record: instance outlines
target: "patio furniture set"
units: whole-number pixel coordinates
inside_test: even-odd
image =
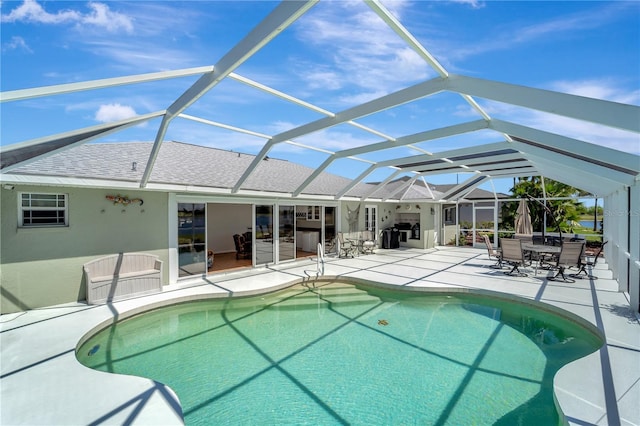
[[[550,244],[533,236],[516,235],[512,238],[500,238],[500,248],[495,250],[487,234],[482,236],[488,251],[489,258],[497,261],[491,268],[502,269],[505,264],[511,267],[510,271],[503,272],[508,275],[524,277],[528,275],[518,268],[533,265],[537,276],[538,269],[555,270],[556,274],[547,278],[551,280],[561,280],[565,282],[575,282],[575,280],[584,278],[597,279],[597,277],[587,273],[587,267],[592,271],[598,260],[607,242],[605,241],[595,253],[591,256],[585,252],[585,240],[549,240]],[[568,268],[573,268],[578,272],[567,274]]]
[[[367,230],[368,231],[364,231],[345,233],[340,232],[337,234],[338,244],[338,251],[339,257],[354,257],[361,254],[373,254],[375,249],[377,246],[377,240],[375,232]]]

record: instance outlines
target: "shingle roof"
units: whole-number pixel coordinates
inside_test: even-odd
[[[139,182],[145,170],[153,144],[149,142],[127,142],[123,143],[102,143],[86,144],[46,157],[13,170],[13,174],[43,176],[101,179],[113,181]],[[164,142],[161,146],[149,183],[227,189],[231,190],[254,159],[254,155],[178,142]],[[260,162],[255,171],[246,181],[241,189],[246,190],[279,193],[292,193],[314,172],[313,168],[274,158],[268,158]],[[456,186],[449,184],[430,185],[431,192],[420,179],[405,187],[409,177],[404,176],[389,183],[374,193],[375,198],[398,200],[430,200]],[[353,181],[324,171],[307,187],[302,195],[334,196]],[[378,182],[358,184],[346,194],[352,197],[363,197],[373,191]],[[491,192],[476,188],[464,198],[471,199],[483,199],[494,198]],[[497,197],[507,197],[503,193]]]
[[[149,142],[129,142],[125,143],[107,143],[85,144],[41,159],[13,170],[13,174],[102,179],[116,181],[139,182],[145,170],[153,144]],[[165,142],[161,146],[149,183],[196,186],[227,189],[232,188],[254,159],[253,155],[177,142]],[[269,158],[262,161],[242,187],[245,190],[292,193],[315,169],[291,162],[273,158]],[[350,179],[327,173],[322,173],[305,189],[305,194],[315,195],[332,196],[351,183]],[[354,196],[361,196],[372,188],[367,184],[360,184],[348,193]]]
[[[464,198],[469,200],[480,199],[490,199],[494,198],[494,193],[478,188],[473,188],[469,193],[464,196]],[[435,190],[441,193],[445,193],[450,190],[456,187],[456,184],[432,184],[431,187]],[[509,198],[509,195],[501,193],[496,193],[496,198]]]

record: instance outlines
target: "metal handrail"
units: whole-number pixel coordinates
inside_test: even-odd
[[[319,276],[323,276],[325,267],[324,251],[322,243],[318,243],[317,247],[316,266],[316,270],[314,271],[305,270],[304,273],[311,279],[311,275],[315,275],[316,280]]]

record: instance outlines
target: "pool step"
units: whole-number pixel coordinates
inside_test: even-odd
[[[316,289],[312,289],[307,294],[297,296],[292,299],[284,299],[273,306],[274,308],[285,309],[293,309],[308,306],[316,306],[319,304],[331,303],[333,307],[351,305],[360,305],[364,304],[368,305],[380,303],[380,299],[352,286],[332,287],[325,286]]]

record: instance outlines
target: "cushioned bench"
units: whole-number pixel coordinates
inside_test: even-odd
[[[83,268],[86,281],[87,295],[87,304],[93,304],[103,303],[135,296],[160,292],[162,288],[162,263],[157,256],[144,253],[122,253],[96,259],[85,264]]]

